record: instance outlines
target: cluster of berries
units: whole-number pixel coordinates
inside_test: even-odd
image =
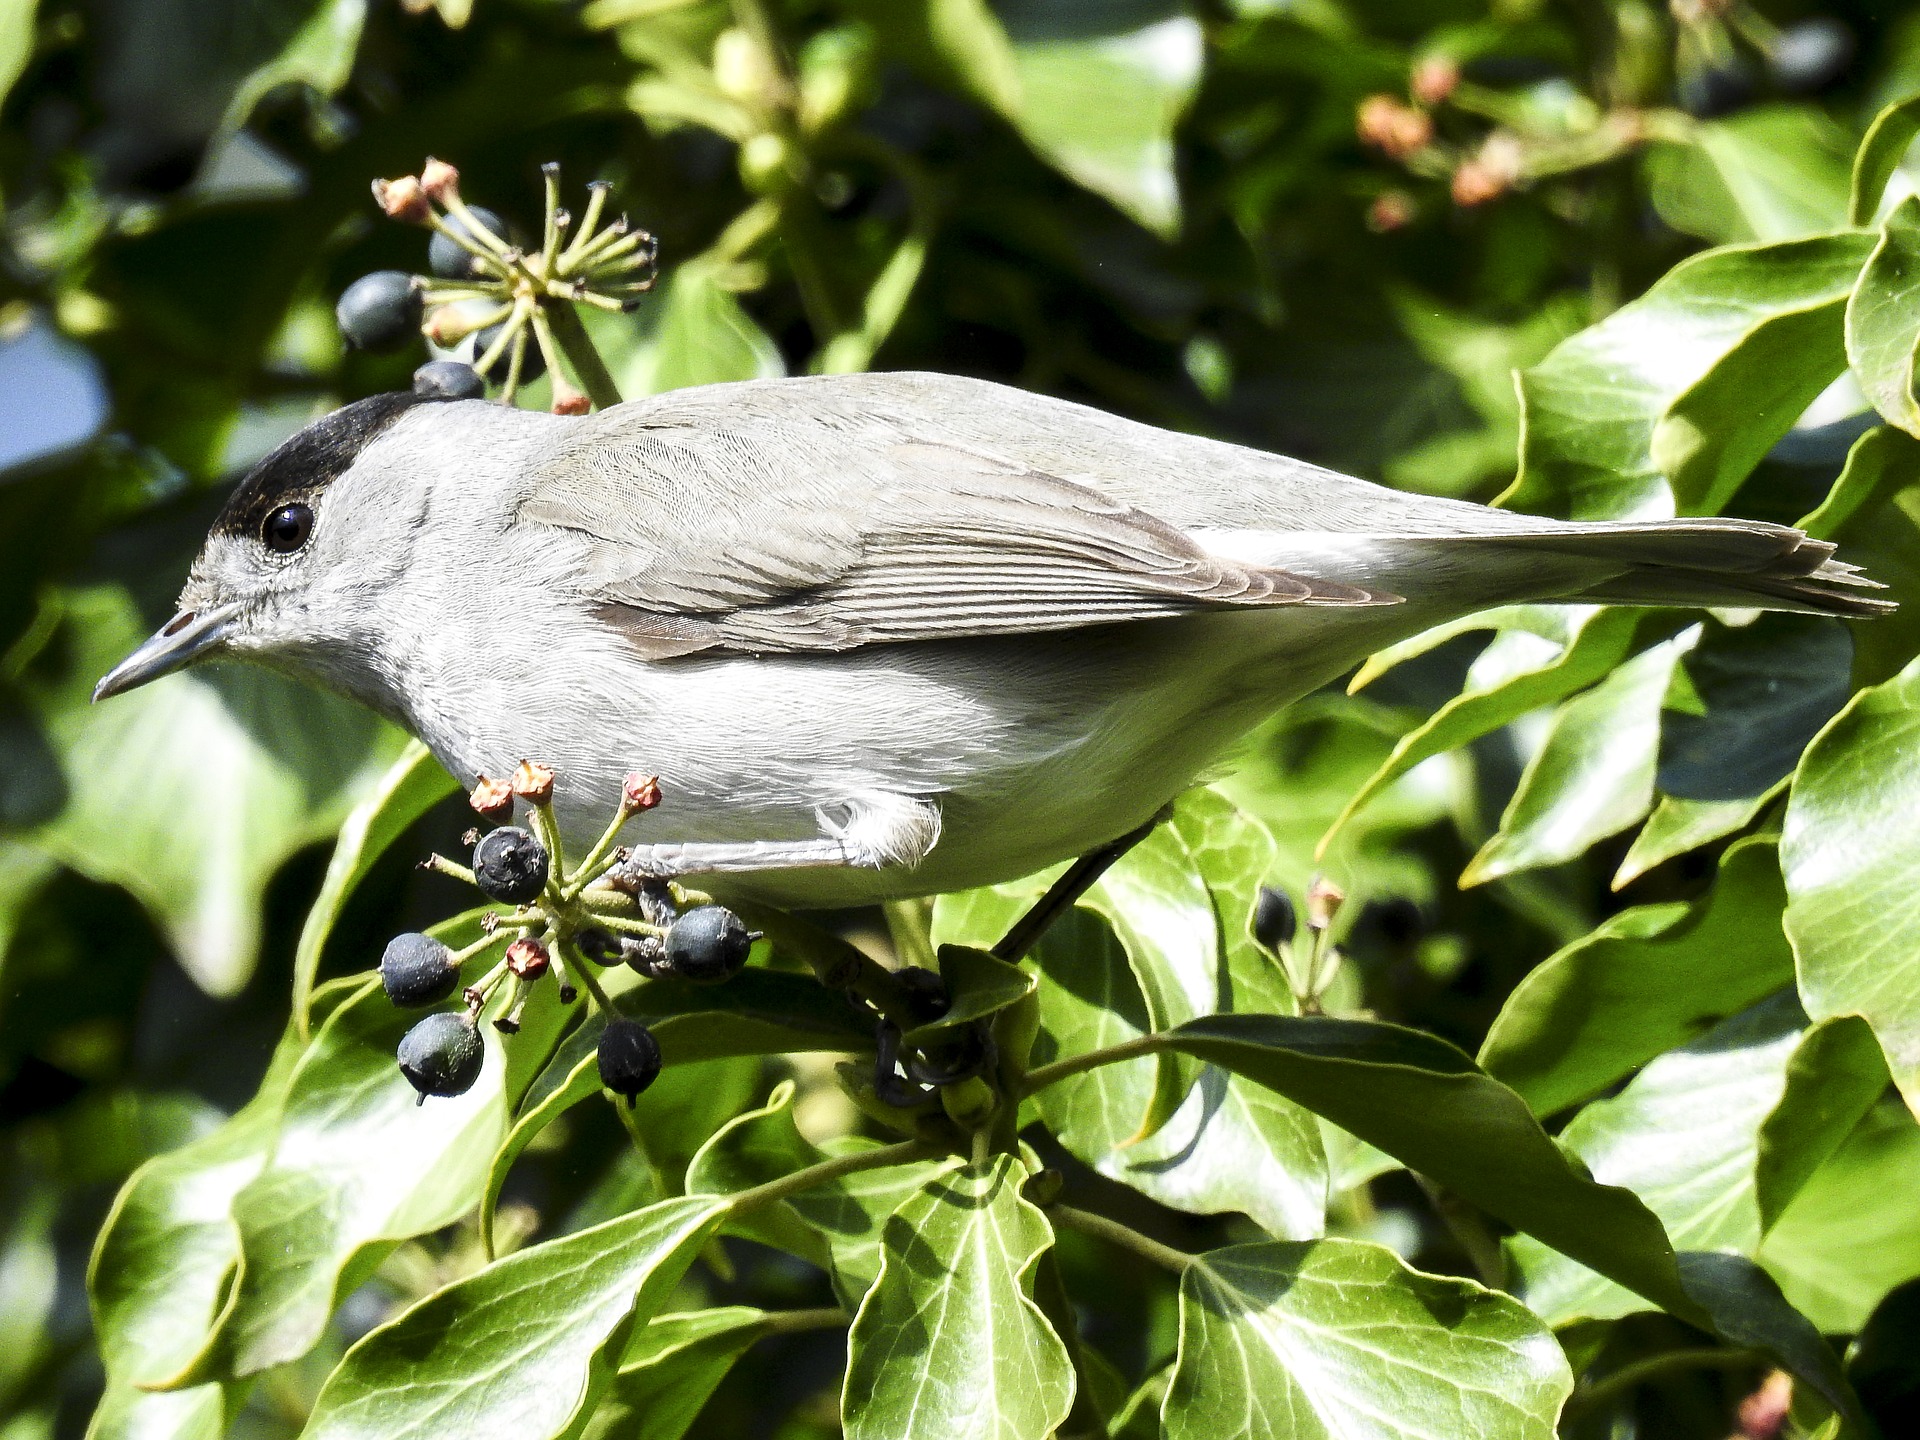
[[[374,182],[374,199],[390,218],[430,228],[427,277],[389,269],[362,276],[346,289],[336,307],[336,322],[350,346],[371,351],[396,351],[421,333],[443,350],[470,344],[471,363],[453,398],[475,398],[489,381],[501,386],[505,396],[551,369],[555,378],[555,410],[584,414],[587,398],[571,387],[557,362],[556,326],[576,322],[552,309],[560,301],[619,311],[632,310],[654,282],[658,255],[655,239],[620,216],[601,224],[610,186],[593,181],[579,226],[559,203],[559,166],[545,165],[546,208],[538,248],[521,245],[502,216],[487,208],[463,203],[454,166],[429,158],[420,175]]]
[[[614,872],[627,853],[615,843],[626,822],[660,803],[658,779],[637,773],[627,776],[613,820],[587,856],[569,871],[552,811],[554,771],[524,760],[508,780],[481,778],[469,798],[474,809],[498,828],[473,833],[470,868],[434,855],[425,866],[469,882],[502,908],[485,914],[480,939],[459,951],[422,932],[399,935],[389,943],[378,966],[383,988],[396,1007],[421,1009],[453,996],[466,963],[504,941],[503,958],[464,991],[462,1009],[429,1015],[408,1031],[397,1048],[399,1068],[420,1096],[456,1096],[470,1090],[481,1072],[485,1053],[478,1032],[479,1018],[503,983],[511,988],[492,1023],[502,1034],[517,1034],[530,992],[551,973],[563,1005],[579,999],[575,977],[606,1020],[597,1051],[602,1085],[631,1105],[659,1074],[662,1058],[657,1040],[641,1022],[619,1014],[593,972],[622,963],[647,979],[670,977],[703,984],[721,983],[739,972],[758,938],[733,912],[677,885],[649,882],[635,887],[619,883]],[[516,803],[526,804],[528,826],[513,824]]]

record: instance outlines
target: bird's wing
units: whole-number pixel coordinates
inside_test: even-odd
[[[895,419],[831,407],[802,412],[788,405],[724,416],[657,405],[621,408],[574,432],[534,473],[516,523],[557,528],[584,541],[583,583],[609,618],[654,658],[714,649],[750,652],[837,651],[867,645],[1057,630],[1245,605],[1366,605],[1397,597],[1212,556],[1183,531],[1135,507],[1011,457],[919,438]]]

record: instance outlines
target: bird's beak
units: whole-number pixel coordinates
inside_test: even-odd
[[[238,606],[226,605],[203,611],[182,611],[105,675],[96,685],[91,699],[95,702],[129,691],[188,665],[225,639]]]

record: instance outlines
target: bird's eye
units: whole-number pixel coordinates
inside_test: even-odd
[[[313,511],[305,504],[290,504],[273,511],[264,521],[261,534],[263,542],[269,550],[284,554],[295,552],[304,546],[311,534],[314,522]]]

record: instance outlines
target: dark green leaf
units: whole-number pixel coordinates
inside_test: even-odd
[[[1422,1275],[1380,1246],[1332,1239],[1304,1243],[1243,1245],[1198,1256],[1181,1277],[1179,1358],[1163,1408],[1167,1440],[1210,1440],[1228,1434],[1255,1440],[1330,1440],[1361,1435],[1386,1440],[1423,1440],[1436,1434],[1548,1440],[1574,1381],[1565,1356],[1545,1326],[1516,1301],[1467,1281]]]
[[[680,1440],[697,1418],[700,1410],[741,1355],[765,1331],[766,1313],[749,1307],[729,1306],[699,1311],[658,1315],[636,1331],[609,1389],[583,1432],[583,1440]]]
[[[1810,1026],[1788,1065],[1784,1097],[1761,1127],[1754,1185],[1763,1228],[1771,1228],[1806,1183],[1845,1142],[1855,1127],[1887,1090],[1889,1079],[1885,1062],[1868,1026],[1858,1017],[1847,1016]]]
[[[567,1434],[587,1416],[608,1384],[609,1357],[669,1299],[678,1280],[725,1216],[725,1203],[704,1196],[668,1200],[602,1225],[522,1250],[435,1294],[365,1337],[348,1353],[319,1395],[304,1434],[307,1440],[444,1440],[452,1434],[477,1440],[547,1440]]]
[[[1920,661],[1892,680],[1861,692],[1808,748],[1797,773],[1781,839],[1781,855],[1789,899],[1785,923],[1797,956],[1801,997],[1814,1020],[1859,1013],[1871,1024],[1908,1103],[1920,1109],[1920,971],[1908,962],[1920,940],[1920,911],[1916,911],[1912,861],[1920,851],[1920,768],[1912,760],[1920,750]]]
[[[792,1116],[793,1081],[781,1081],[763,1106],[737,1116],[708,1139],[688,1165],[684,1188],[687,1193],[731,1196],[798,1171],[823,1159],[820,1151],[800,1134]],[[727,1230],[798,1255],[826,1270],[830,1262],[827,1242],[783,1201],[754,1208],[729,1220]]]
[[[984,1167],[948,1165],[907,1198],[885,1228],[880,1273],[852,1325],[843,1406],[846,1434],[854,1440],[1043,1440],[1066,1419],[1074,1394],[1073,1372],[1066,1348],[1033,1300],[1033,1270],[1053,1239],[1044,1215],[1019,1194],[1027,1169],[1004,1153]]]
[[[1816,538],[1833,539],[1856,513],[1869,510],[1899,490],[1920,480],[1920,444],[1904,432],[1889,426],[1875,426],[1859,438],[1850,448],[1842,473],[1821,505],[1797,522],[1797,526]]]
[[[1001,960],[985,950],[966,945],[942,944],[937,948],[937,963],[950,1000],[949,1007],[938,1019],[913,1029],[905,1037],[910,1044],[922,1044],[940,1035],[942,1031],[989,1017],[1031,994],[1037,981],[1034,973]]]
[[[1645,906],[1621,912],[1532,971],[1507,999],[1479,1055],[1488,1072],[1519,1092],[1544,1117],[1593,1096],[1647,1061],[1792,982],[1792,956],[1779,925],[1786,899],[1772,840],[1757,839],[1740,843],[1725,854],[1715,887],[1698,903]]]

